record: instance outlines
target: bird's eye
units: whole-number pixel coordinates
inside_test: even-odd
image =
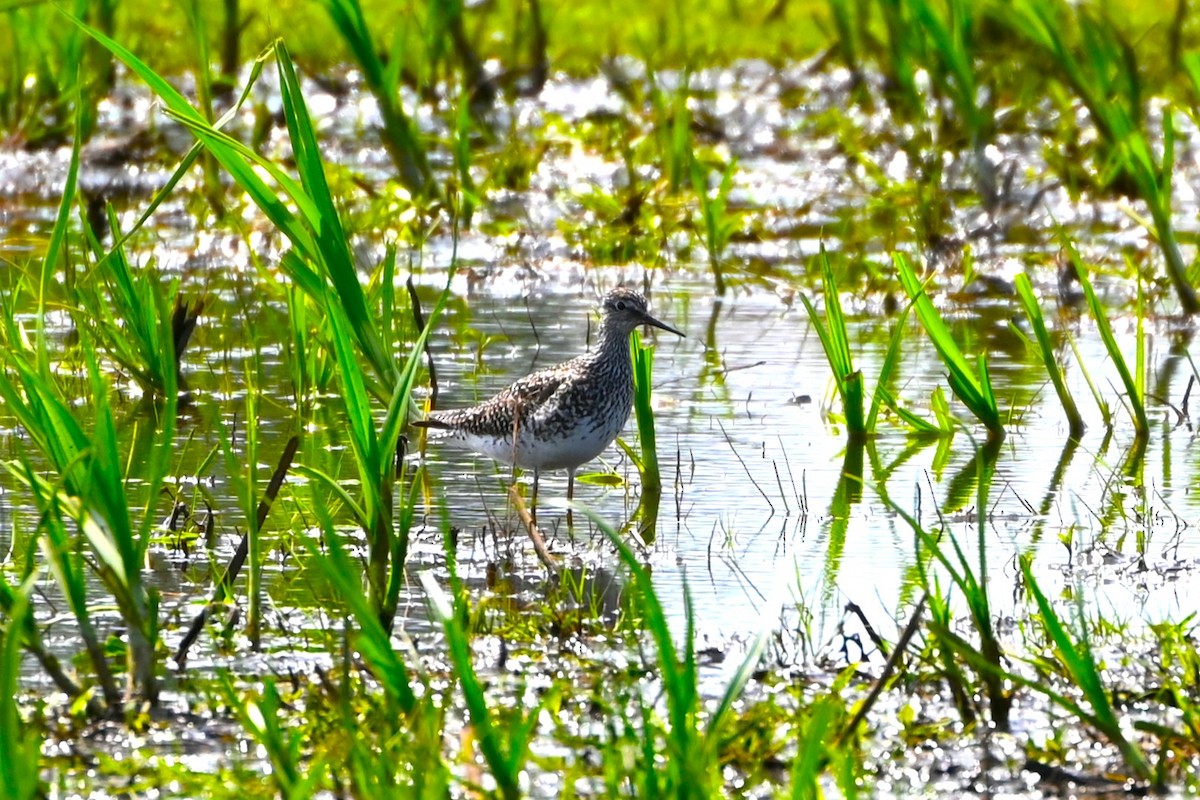
[[[626,310],[627,306],[626,301],[621,300],[616,303],[616,310],[622,311]]]

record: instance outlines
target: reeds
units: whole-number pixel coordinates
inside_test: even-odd
[[[769,631],[762,629],[727,681],[718,703],[706,722],[702,724],[699,676],[695,652],[695,613],[685,585],[684,608],[686,630],[681,649],[677,647],[649,573],[623,539],[597,515],[582,509],[599,529],[605,533],[629,575],[638,598],[639,610],[655,645],[658,674],[666,704],[667,729],[661,742],[655,740],[653,726],[643,724],[643,747],[640,759],[630,780],[641,796],[661,796],[687,798],[708,798],[719,792],[722,782],[719,770],[721,737],[728,717],[749,681],[767,644]],[[658,753],[665,751],[672,755],[664,764],[659,762]],[[649,709],[642,705],[643,723],[649,720]]]
[[[496,713],[487,703],[485,686],[474,670],[468,635],[461,622],[462,616],[456,609],[456,605],[427,571],[420,577],[434,618],[440,623],[447,640],[449,655],[484,761],[497,785],[499,795],[506,800],[515,800],[523,795],[521,776],[525,769],[530,741],[540,710],[536,705],[527,711],[519,706],[501,725]]]
[[[1085,708],[1072,697],[1049,689],[1035,681],[1026,681],[1025,685],[1043,693],[1075,718],[1095,729],[1117,747],[1133,777],[1141,781],[1151,781],[1154,774],[1140,744],[1130,739],[1117,715],[1109,690],[1102,679],[1097,658],[1090,645],[1088,626],[1083,618],[1080,595],[1076,600],[1076,618],[1078,635],[1072,635],[1040,588],[1032,572],[1030,557],[1021,557],[1020,565],[1026,588],[1034,599],[1045,634],[1053,647],[1053,653],[1071,686],[1077,689],[1090,708]]]
[[[919,550],[917,562],[920,569],[932,618],[931,629],[940,652],[942,666],[956,704],[965,723],[969,724],[977,718],[972,699],[975,693],[971,682],[962,671],[962,662],[974,667],[985,690],[990,721],[1002,731],[1008,728],[1012,695],[1007,686],[1003,651],[995,628],[989,589],[986,524],[989,511],[987,501],[996,455],[994,448],[990,451],[980,448],[975,459],[976,499],[975,507],[977,562],[973,565],[955,536],[949,535],[952,558],[938,537],[925,531],[916,520],[901,511],[916,537]],[[979,641],[977,645],[958,635],[951,626],[951,609],[942,588],[926,567],[926,552],[946,571],[954,588],[960,592],[968,610],[971,629]]]
[[[868,428],[865,413],[865,392],[862,373],[854,368],[845,317],[841,304],[838,287],[831,268],[829,256],[822,244],[819,258],[821,267],[824,290],[825,323],[822,322],[814,306],[805,294],[801,296],[811,323],[817,333],[832,371],[836,387],[841,398],[848,435],[852,441],[861,441],[874,432]],[[877,410],[873,406],[872,420]],[[876,398],[883,397],[877,393]]]
[[[222,166],[293,246],[279,264],[288,277],[323,309],[340,308],[357,347],[375,374],[368,384],[373,395],[386,399],[399,376],[398,364],[385,346],[369,311],[338,209],[326,180],[315,131],[305,105],[296,73],[286,49],[280,42],[275,49],[285,116],[300,181],[296,180],[276,164],[227,135],[207,121],[168,82],[127,49],[82,22],[75,22],[117,56],[164,101],[168,113],[185,126]],[[272,188],[255,170],[262,169],[278,189]]]
[[[27,432],[33,445],[45,456],[54,471],[52,480],[37,473],[26,461],[8,467],[31,493],[40,514],[39,527],[46,537],[50,568],[73,614],[101,692],[103,707],[120,710],[126,696],[154,703],[158,693],[158,595],[143,579],[143,568],[174,430],[176,405],[173,391],[168,394],[152,439],[135,438],[133,452],[123,456],[118,453],[116,428],[108,398],[108,385],[102,377],[94,353],[85,338],[83,345],[94,402],[90,436],[51,383],[15,351],[8,354],[8,366],[16,372],[16,379],[0,372],[0,396]],[[87,573],[99,579],[115,605],[126,630],[125,667],[128,685],[125,691],[119,690],[108,652],[101,646],[88,600]],[[87,562],[78,561],[68,524],[79,527],[91,557]],[[126,479],[136,480],[143,489],[136,493],[127,489]],[[127,465],[137,466],[128,476]]]
[[[817,334],[833,374],[836,388],[841,398],[848,439],[851,444],[861,444],[875,434],[880,411],[886,407],[892,408],[900,419],[918,434],[939,433],[938,429],[900,406],[888,388],[899,366],[903,333],[909,310],[905,309],[898,317],[882,363],[869,409],[865,405],[866,386],[861,371],[855,368],[846,317],[841,304],[840,290],[829,255],[823,245],[817,258],[821,268],[824,304],[824,322],[809,297],[800,295],[810,322]]]
[[[725,251],[733,235],[740,230],[741,222],[739,215],[730,211],[728,200],[738,163],[734,160],[729,161],[720,173],[720,181],[715,189],[709,190],[709,169],[693,159],[691,170],[693,185],[700,209],[705,245],[717,295],[722,298],[726,293],[727,283],[722,262]]]

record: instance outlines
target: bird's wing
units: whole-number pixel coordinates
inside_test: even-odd
[[[520,429],[550,401],[555,394],[569,385],[572,371],[568,363],[537,371],[521,378],[492,397],[474,407],[433,412],[430,417],[415,424],[424,427],[450,430],[469,423],[474,433],[502,437],[511,437],[514,427]]]
[[[519,408],[521,417],[537,413],[568,381],[572,370],[565,365],[559,365],[534,372],[518,380],[502,391],[493,399],[508,404],[514,404]]]

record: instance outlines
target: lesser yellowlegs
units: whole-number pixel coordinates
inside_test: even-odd
[[[650,325],[684,337],[683,332],[650,316],[644,296],[620,286],[607,294],[602,304],[597,346],[590,352],[560,364],[528,374],[479,405],[463,409],[436,411],[414,425],[438,430],[440,440],[473,450],[498,461],[534,471],[531,508],[536,509],[538,483],[541,470],[568,470],[568,499],[572,499],[575,472],[580,466],[598,456],[617,436],[629,419],[634,393],[629,336],[639,326]]]

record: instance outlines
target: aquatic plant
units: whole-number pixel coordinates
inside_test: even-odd
[[[1062,240],[1071,264],[1084,291],[1087,305],[1095,321],[1102,341],[1121,379],[1134,427],[1139,438],[1145,438],[1149,432],[1149,423],[1145,409],[1145,356],[1144,315],[1141,305],[1141,293],[1139,289],[1139,305],[1136,315],[1136,354],[1132,371],[1116,340],[1107,311],[1096,296],[1088,272],[1073,243],[1064,236]]]
[[[262,748],[271,766],[270,775],[282,800],[301,800],[312,797],[325,779],[328,767],[327,758],[318,757],[307,765],[302,755],[304,737],[288,724],[276,682],[272,677],[266,677],[258,697],[249,697],[243,692],[236,689],[227,677],[224,684],[225,696],[230,708],[234,709],[244,729]]]
[[[1076,595],[1077,636],[1072,635],[1042,591],[1032,572],[1032,557],[1027,555],[1020,558],[1020,566],[1026,589],[1033,596],[1044,632],[1052,645],[1055,658],[1073,687],[1077,689],[1090,708],[1086,709],[1073,698],[1055,691],[1036,681],[1023,681],[1027,687],[1043,693],[1059,706],[1102,734],[1117,747],[1134,778],[1148,782],[1153,779],[1154,773],[1140,745],[1129,738],[1117,715],[1110,693],[1101,677],[1097,658],[1091,647],[1087,623],[1083,619],[1080,594]]]
[[[157,420],[150,420],[151,438],[135,437],[130,454],[118,454],[116,429],[107,388],[88,338],[81,341],[94,401],[90,436],[52,383],[15,350],[7,353],[7,364],[17,376],[0,373],[0,395],[54,471],[51,480],[36,472],[26,459],[7,464],[8,469],[31,493],[39,512],[39,527],[46,539],[51,570],[73,614],[100,687],[104,709],[121,710],[125,696],[152,703],[158,698],[158,593],[144,581],[143,566],[152,535],[155,510],[166,470],[175,427],[176,399],[169,391]],[[107,651],[99,643],[90,608],[85,570],[95,574],[115,605],[127,632],[121,656],[129,683],[126,693],[118,689]],[[79,528],[92,558],[85,561],[78,559],[68,523]]]
[[[599,516],[586,509],[581,509],[607,537],[630,576],[642,619],[655,643],[658,673],[662,684],[668,718],[664,742],[656,741],[655,726],[649,724],[650,710],[642,703],[643,745],[634,773],[626,779],[640,796],[666,796],[684,798],[708,798],[721,788],[719,748],[723,731],[738,699],[749,682],[767,644],[769,629],[761,626],[738,666],[729,677],[716,707],[709,716],[706,724],[701,725],[701,699],[695,649],[695,614],[685,583],[684,604],[686,630],[681,647],[677,647],[649,573],[626,542]],[[664,767],[657,755],[664,749],[671,754]]]
[[[357,347],[376,375],[368,384],[373,395],[386,398],[399,376],[397,361],[383,344],[377,324],[368,309],[352,253],[326,179],[314,128],[303,100],[299,82],[286,48],[279,42],[274,52],[279,72],[281,95],[299,179],[299,183],[278,165],[228,136],[201,116],[177,90],[130,51],[77,19],[76,23],[117,56],[164,101],[168,113],[188,129],[217,160],[292,245],[279,264],[290,280],[312,298],[319,309],[339,307],[354,337]],[[283,198],[255,170],[262,169],[274,182]]]
[[[375,420],[365,379],[351,341],[350,326],[339,307],[333,306],[328,311],[336,362],[338,366],[348,433],[362,491],[361,503],[353,500],[335,477],[310,466],[301,467],[302,472],[322,482],[343,501],[367,536],[368,548],[367,577],[372,605],[383,627],[390,631],[393,624],[408,551],[408,539],[419,494],[420,480],[412,480],[408,495],[397,505],[394,495],[396,485],[405,487],[407,468],[398,448],[407,418],[426,337],[445,303],[448,291],[444,291],[425,328],[414,343],[395,385],[381,425]]]
[[[808,314],[810,322],[817,333],[833,373],[835,383],[842,402],[848,437],[853,441],[860,441],[875,432],[866,425],[865,410],[865,391],[862,373],[854,368],[844,313],[841,304],[838,287],[833,274],[828,254],[823,244],[818,259],[821,266],[824,290],[825,323],[823,324],[813,304],[806,295],[800,295]],[[873,409],[873,416],[882,394],[877,393]]]
[[[991,437],[1002,438],[1005,430],[988,372],[986,358],[982,353],[977,358],[976,370],[971,368],[962,352],[903,254],[895,253],[893,257],[901,282],[913,303],[918,318],[948,370],[947,378],[953,392],[987,429]]]
[[[647,79],[650,84],[649,97],[653,111],[653,127],[657,144],[657,162],[661,167],[668,194],[679,194],[689,183],[696,186],[696,171],[698,167],[692,133],[692,116],[689,106],[691,95],[691,71],[685,68],[676,75],[674,85],[668,88],[662,84],[661,76],[647,63]],[[704,191],[698,191],[697,195],[707,195],[707,186]],[[707,183],[707,173],[703,172],[703,177]]]
[[[415,195],[436,196],[439,192],[416,126],[398,100],[403,61],[401,48],[404,42],[403,30],[394,34],[392,46],[386,49],[387,58],[380,56],[381,48],[374,41],[358,0],[322,0],[335,27],[357,62],[367,86],[376,100],[383,125],[383,141],[406,187]]]
[[[653,407],[651,401],[653,358],[654,348],[643,346],[639,332],[635,331],[631,337],[631,350],[633,365],[634,395],[634,409],[639,445],[638,457],[635,463],[638,469],[642,491],[648,493],[661,493],[662,484],[658,461]]]
[[[249,566],[246,584],[246,594],[248,607],[246,632],[253,649],[258,650],[261,646],[262,608],[262,570],[264,553],[262,539],[262,522],[258,510],[261,501],[258,474],[260,450],[259,409],[261,402],[260,356],[256,353],[243,372],[245,387],[243,413],[238,427],[230,429],[223,425],[220,443],[229,483],[233,489],[247,526],[245,541]],[[241,446],[238,450],[235,437],[239,437]]]
[[[800,295],[810,322],[817,334],[833,374],[836,387],[843,404],[843,416],[850,443],[860,443],[875,434],[880,410],[886,407],[892,409],[917,434],[939,433],[939,429],[901,406],[888,388],[899,365],[903,333],[910,308],[905,308],[898,317],[880,371],[869,409],[865,408],[865,386],[861,372],[854,367],[845,315],[841,305],[840,292],[829,255],[822,244],[817,260],[821,267],[825,316],[823,323],[811,300],[805,295]]]
[[[731,238],[741,227],[740,215],[729,210],[728,198],[737,168],[737,160],[730,160],[720,174],[720,181],[715,190],[709,190],[709,169],[693,159],[691,170],[693,185],[699,204],[705,245],[717,295],[723,297],[726,292],[727,284],[722,263],[725,251]]]
[[[472,725],[475,729],[480,750],[502,797],[506,800],[514,800],[522,796],[521,775],[526,769],[530,743],[541,709],[535,705],[527,710],[519,706],[501,720],[495,710],[489,707],[484,686],[473,666],[469,639],[462,623],[461,593],[453,601],[428,572],[422,572],[421,579],[433,616],[441,625],[447,640],[449,655]]]
[[[30,148],[54,146],[67,140],[75,117],[85,136],[90,136],[95,126],[97,105],[112,90],[115,74],[111,60],[97,48],[89,47],[81,32],[61,29],[59,8],[40,3],[16,3],[7,5],[0,13],[0,84],[0,132]],[[69,6],[70,11],[80,17],[89,15],[98,29],[112,34],[119,0],[75,0]]]
[[[1024,272],[1015,277],[1014,283],[1017,294],[1029,320],[1047,373],[1068,419],[1070,436],[1074,439],[1080,439],[1086,429],[1082,417],[1066,383],[1062,368],[1058,362],[1054,347],[1051,341],[1040,306],[1034,292],[1029,278]]]
[[[991,723],[1003,730],[1007,729],[1013,697],[1007,685],[1004,652],[999,641],[991,608],[987,563],[988,539],[986,534],[988,511],[988,494],[998,453],[995,439],[988,444],[978,448],[974,466],[976,488],[975,507],[977,565],[972,565],[954,533],[948,533],[953,559],[941,542],[941,536],[929,533],[911,516],[893,505],[912,529],[919,548],[917,562],[931,617],[930,628],[939,651],[943,672],[964,722],[969,725],[976,717],[972,699],[976,694],[973,683],[964,675],[963,665],[975,667],[988,700],[987,708]],[[948,574],[952,584],[962,595],[968,610],[971,629],[978,641],[977,645],[965,639],[953,630],[951,608],[937,578],[927,567],[929,556]]]
[[[23,583],[2,601],[4,615],[8,622],[0,637],[0,785],[4,786],[8,796],[14,800],[31,800],[44,795],[41,779],[41,737],[35,726],[32,731],[23,724],[18,706],[18,681],[21,670],[24,632],[33,622],[30,597],[37,574],[28,575]]]
[[[1100,181],[1143,201],[1150,212],[1155,237],[1166,263],[1167,273],[1185,314],[1200,312],[1200,300],[1191,284],[1188,267],[1179,249],[1171,217],[1172,175],[1174,167],[1174,111],[1168,107],[1162,119],[1161,156],[1156,153],[1156,138],[1148,130],[1144,103],[1145,93],[1136,54],[1107,16],[1097,16],[1090,8],[1035,0],[1023,0],[990,15],[999,25],[1004,25],[1056,69],[1048,75],[1069,87],[1087,109],[1105,148],[1098,158]],[[1071,31],[1078,32],[1078,44],[1067,40]],[[1069,7],[1073,28],[1063,17]]]
[[[77,326],[89,329],[111,358],[135,381],[146,396],[159,400],[178,389],[181,380],[180,360],[198,321],[203,303],[187,304],[179,294],[178,281],[165,283],[153,265],[133,269],[124,251],[123,237],[116,214],[110,207],[108,211],[109,225],[115,241],[113,249],[101,257],[98,242],[91,238],[98,262],[88,274],[74,281],[76,309],[73,314]]]

